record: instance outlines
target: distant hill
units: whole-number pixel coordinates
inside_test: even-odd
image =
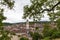
[[[21,24],[25,24],[27,22],[21,22],[17,23],[3,23],[5,27],[6,26],[10,25]],[[30,24],[35,23],[51,23],[51,21],[42,21],[38,22],[29,22]]]
[[[4,25],[3,26],[13,25],[18,24],[24,24],[26,22],[21,22],[17,23],[3,23]]]
[[[11,23],[3,23],[3,26],[13,25]]]
[[[21,22],[17,23],[4,23],[3,22],[4,26],[10,25],[19,24],[25,24],[27,22]],[[40,22],[28,22],[31,23],[40,23]],[[41,24],[42,23],[43,23],[42,21]],[[45,23],[46,22],[44,22],[44,23]]]

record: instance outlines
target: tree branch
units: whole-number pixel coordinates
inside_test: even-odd
[[[60,4],[60,1],[50,9],[46,9],[42,10],[42,14],[44,11],[50,11],[54,10],[55,7]]]

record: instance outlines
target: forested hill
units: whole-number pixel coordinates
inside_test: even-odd
[[[17,24],[24,24],[26,22],[20,22],[18,23],[3,23],[3,26],[5,26]]]
[[[3,23],[3,27],[4,26],[12,25],[12,23]]]
[[[5,26],[17,24],[25,24],[27,22],[21,22],[17,23],[3,23],[4,25],[2,26]],[[51,21],[41,21],[39,22],[28,22],[31,23],[51,23]]]

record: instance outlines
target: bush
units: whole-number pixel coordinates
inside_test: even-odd
[[[60,38],[60,31],[55,31],[57,32],[54,32],[51,38]]]
[[[32,37],[33,36],[33,32],[29,31],[30,36]]]
[[[51,40],[50,37],[46,37],[42,40]]]
[[[50,26],[46,24],[43,31],[43,35],[44,37],[48,37],[53,38],[58,37],[58,34],[60,37],[60,34],[57,29],[57,28],[50,29],[52,28],[48,27]]]
[[[50,37],[50,39],[59,38],[60,38],[60,31],[55,28],[53,29],[44,30],[43,35],[45,37]]]
[[[53,30],[51,29],[46,29],[48,30],[45,29],[43,33],[43,36],[46,37],[51,37],[53,33]]]
[[[43,38],[41,34],[38,33],[40,32],[33,32],[35,33],[31,32],[30,33],[30,34],[33,40],[43,39],[41,38]]]
[[[41,38],[43,38],[41,34],[35,32],[33,36],[33,40],[43,39]]]
[[[20,40],[29,40],[29,39],[25,37],[21,37]]]

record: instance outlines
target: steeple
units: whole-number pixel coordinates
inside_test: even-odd
[[[26,25],[26,29],[29,29],[29,22],[27,18]]]
[[[27,19],[26,24],[27,33],[29,33],[29,21]]]

